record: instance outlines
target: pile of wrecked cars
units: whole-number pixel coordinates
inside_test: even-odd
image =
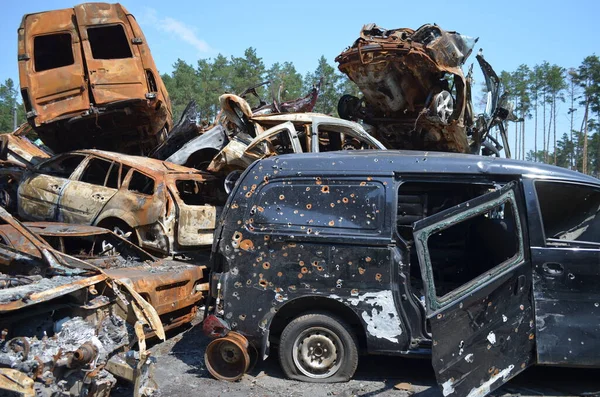
[[[343,96],[338,104],[339,118],[313,112],[320,85],[298,100],[250,106],[245,96],[256,93],[256,86],[239,95],[225,94],[220,97],[221,112],[210,128],[199,128],[193,102],[174,126],[169,98],[136,20],[120,5],[95,3],[25,16],[19,30],[19,69],[28,125],[1,137],[0,217],[0,389],[27,396],[108,396],[119,378],[132,382],[134,395],[151,395],[157,388],[151,377],[155,362],[145,340],[165,337],[165,331],[192,321],[201,303],[205,308],[202,330],[212,339],[205,352],[206,367],[218,379],[237,380],[249,369],[252,358],[265,359],[275,350],[287,378],[311,382],[341,382],[352,378],[362,353],[430,357],[443,396],[482,396],[491,392],[533,364],[600,366],[595,349],[600,297],[595,288],[600,271],[600,180],[562,169],[499,158],[510,155],[503,122],[511,115],[500,95],[498,77],[479,53],[477,57],[488,86],[488,106],[483,114],[475,115],[471,104],[471,71],[465,77],[461,69],[477,40],[427,24],[418,29],[387,30],[366,24],[358,41],[338,56],[339,68],[357,84],[365,97]],[[32,128],[48,147],[34,146],[25,136]],[[502,144],[489,133],[498,126]]]

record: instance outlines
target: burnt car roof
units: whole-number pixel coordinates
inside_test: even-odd
[[[477,174],[525,176],[530,175],[544,178],[570,180],[569,181],[600,185],[600,180],[590,176],[556,166],[496,157],[444,152],[438,152],[391,150],[384,151],[374,150],[363,150],[319,153],[308,153],[280,156],[261,160],[260,164],[266,169],[278,169],[277,177],[285,177],[292,173],[296,174],[301,170],[322,171],[326,170],[340,175],[354,173],[360,174],[403,173],[418,173]]]
[[[117,161],[137,169],[151,173],[176,173],[199,174],[209,177],[209,174],[199,171],[195,169],[159,160],[146,157],[130,155],[93,149],[81,150],[70,152],[71,153],[77,153],[85,155],[93,155],[107,159]]]

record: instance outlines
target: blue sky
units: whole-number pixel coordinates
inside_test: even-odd
[[[121,2],[138,20],[145,34],[160,72],[171,72],[171,65],[179,58],[195,65],[199,58],[211,58],[218,54],[242,56],[245,48],[254,47],[267,66],[275,62],[292,61],[302,75],[316,68],[318,59],[322,54],[333,64],[334,57],[356,39],[363,24],[373,22],[385,28],[411,27],[416,28],[425,23],[436,23],[445,29],[480,38],[476,48],[483,48],[486,59],[492,64],[498,73],[502,70],[513,70],[522,62],[531,66],[544,60],[566,67],[577,67],[585,56],[600,52],[600,1],[594,0],[505,0],[500,2],[484,1],[318,1],[314,0],[292,1],[249,1],[133,0]],[[23,14],[52,9],[72,7],[76,3],[66,0],[30,0],[24,1],[4,0],[3,22],[0,26],[0,81],[10,77],[17,81],[16,32]],[[568,129],[567,117],[559,108],[560,127]],[[526,145],[528,150],[533,147],[533,138],[528,136]],[[475,61],[472,55],[467,65]]]

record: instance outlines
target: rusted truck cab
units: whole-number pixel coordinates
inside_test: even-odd
[[[46,144],[57,153],[75,149],[96,148],[132,154],[145,154],[163,140],[172,125],[172,111],[168,94],[154,63],[148,44],[134,17],[121,4],[85,3],[71,8],[25,15],[18,30],[18,59],[21,91],[29,122]]]
[[[600,294],[596,286],[600,279],[600,180],[556,167],[504,159],[450,153],[358,150],[337,152],[285,155],[257,161],[246,170],[232,191],[216,229],[213,250],[211,293],[215,309],[205,325],[206,333],[242,335],[265,358],[275,346],[286,377],[313,382],[348,381],[357,366],[358,354],[429,355],[444,396],[484,396],[533,364],[600,367],[597,339]],[[219,358],[233,347],[224,342],[208,353],[207,365],[219,364]]]

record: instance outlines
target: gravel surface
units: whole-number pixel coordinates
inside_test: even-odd
[[[202,333],[201,326],[196,324],[184,330],[180,329],[170,334],[168,341],[154,345],[152,350],[158,361],[154,377],[160,387],[159,396],[229,396],[233,397],[270,396],[306,396],[315,397],[328,396],[349,397],[353,396],[442,397],[442,392],[437,388],[433,371],[428,360],[381,356],[362,356],[356,374],[351,382],[332,384],[313,384],[289,380],[284,377],[274,354],[267,360],[256,364],[240,381],[232,383],[216,380],[211,377],[204,363],[204,352],[209,341]],[[535,367],[527,370],[492,395],[497,396],[600,396],[600,370]],[[123,386],[115,390],[114,396],[118,397],[131,396],[131,389]]]

